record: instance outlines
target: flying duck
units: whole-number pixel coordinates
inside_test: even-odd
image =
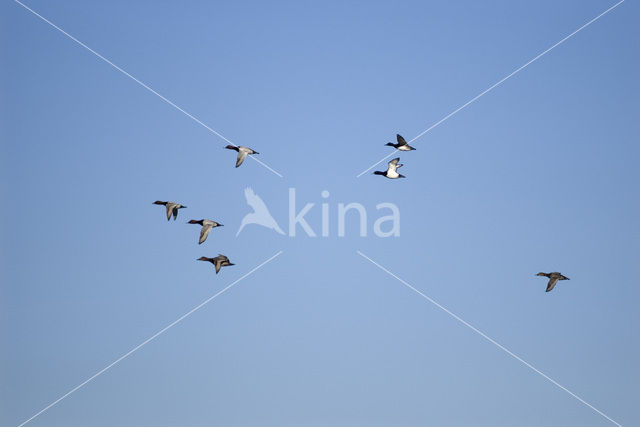
[[[397,172],[397,169],[403,166],[403,164],[399,164],[399,157],[391,160],[388,164],[388,169],[385,171],[375,171],[374,174],[378,175],[382,175],[390,179],[405,178],[405,176]]]
[[[174,220],[176,220],[178,214],[178,210],[182,208],[186,208],[186,206],[184,206],[178,203],[172,202],[171,202],[156,201],[152,203],[158,205],[162,205],[166,206],[167,220],[170,220],[171,216],[173,215]]]
[[[216,275],[220,271],[221,267],[226,266],[231,266],[235,264],[229,262],[229,259],[224,255],[220,254],[216,257],[212,258],[205,257],[203,256],[198,259],[198,260],[211,262],[215,267]]]
[[[406,141],[400,134],[397,134],[396,137],[397,141],[396,145],[390,142],[384,145],[389,146],[391,146],[398,150],[403,151],[408,151],[415,150],[415,148],[411,147]]]
[[[236,164],[236,168],[240,166],[241,165],[248,154],[259,154],[259,153],[250,148],[244,146],[240,146],[228,145],[224,148],[237,151],[238,153]]]
[[[206,219],[196,220],[191,220],[187,222],[190,224],[198,224],[202,226],[199,240],[199,244],[202,244],[206,240],[208,235],[212,228],[224,225],[214,221]]]
[[[543,276],[549,278],[548,284],[546,289],[546,293],[552,290],[555,286],[559,280],[570,280],[569,278],[565,276],[558,272],[554,272],[548,273],[539,272],[536,276]]]

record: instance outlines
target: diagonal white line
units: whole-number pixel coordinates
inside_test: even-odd
[[[614,9],[624,2],[626,0],[622,0],[612,6],[571,33],[515,70],[488,88],[465,103],[438,121],[409,141],[408,143],[413,142],[445,121],[460,111],[516,74],[546,54],[558,46]],[[380,163],[394,155],[400,150],[395,150],[379,160],[356,176],[358,178]]]
[[[135,77],[105,57],[88,46],[47,19],[20,1],[18,0],[13,0],[18,4],[60,32],[117,70],[137,83],[141,86],[193,120],[200,125],[205,128],[231,145],[236,146],[234,143],[218,132],[188,112]],[[283,176],[263,162],[252,156],[248,156],[279,177],[283,178]]]
[[[120,362],[128,357],[153,340],[204,306],[259,269],[283,253],[283,251],[279,251],[274,255],[237,279],[217,293],[207,299],[150,337],[87,379],[48,405],[25,421],[21,423],[18,427],[23,426],[31,421],[46,411],[102,374]]]
[[[375,261],[370,258],[359,250],[355,251],[361,256],[379,268],[434,305],[461,323],[523,364],[553,384],[566,392],[573,397],[599,414],[617,426],[622,427],[619,423],[614,420],[556,381],[536,368],[532,365],[481,331],[422,292]]]

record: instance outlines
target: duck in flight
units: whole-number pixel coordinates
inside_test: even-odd
[[[223,226],[223,224],[218,223],[214,221],[206,219],[199,220],[191,220],[187,222],[190,224],[198,224],[202,226],[199,239],[199,244],[202,244],[207,238],[212,228],[218,227],[219,226]]]
[[[168,201],[166,202],[160,201],[156,201],[152,203],[158,205],[164,205],[166,208],[167,220],[170,220],[171,216],[173,215],[174,220],[176,220],[178,214],[178,210],[182,208],[186,208],[186,206],[184,206],[178,203]]]
[[[399,164],[399,157],[393,159],[388,163],[388,167],[386,171],[375,171],[374,174],[384,176],[390,179],[405,178],[405,176],[397,172],[397,169],[403,166],[403,164]]]
[[[221,267],[226,266],[231,266],[235,264],[229,262],[229,260],[225,255],[219,254],[218,256],[213,258],[209,258],[204,256],[201,257],[197,260],[210,262],[214,265],[216,273],[217,275],[221,268]]]
[[[536,274],[538,275],[536,276],[543,276],[549,278],[548,284],[546,289],[546,293],[552,290],[555,286],[559,280],[570,280],[569,278],[565,276],[558,272],[554,272],[548,273],[540,272]]]
[[[415,150],[415,148],[410,146],[403,137],[399,134],[396,135],[397,142],[398,143],[394,144],[390,142],[387,143],[386,146],[391,146],[400,151],[408,151]]]
[[[240,146],[228,145],[224,148],[234,150],[238,152],[236,164],[236,168],[240,166],[243,162],[245,159],[247,155],[252,154],[260,154],[259,153],[250,148],[244,146]]]

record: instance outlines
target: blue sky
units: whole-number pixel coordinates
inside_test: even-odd
[[[399,131],[408,140],[615,3],[610,1],[538,2],[162,2],[56,3],[34,0],[26,4],[234,142],[258,150],[260,159],[284,175],[282,179],[250,160],[235,170],[235,153],[222,149],[226,143],[15,3],[2,2],[1,134],[2,195],[0,317],[0,425],[17,425],[281,249],[282,255],[33,421],[28,425],[145,426],[235,426],[610,425],[603,417],[530,370],[356,254],[361,251],[442,304],[623,425],[637,425],[640,346],[637,311],[640,240],[638,183],[639,5],[626,2],[415,142],[416,151],[401,155],[406,181],[357,174],[390,151],[383,145]],[[278,223],[286,229],[289,188],[295,188],[299,204],[315,202],[307,221],[319,232],[321,191],[330,191],[331,236],[291,238],[254,225],[234,236],[247,207],[242,191],[249,186],[265,200]],[[358,237],[356,216],[350,217],[346,237],[337,237],[337,204],[360,201],[368,210],[370,231],[380,202],[395,202],[401,211],[401,236],[396,238]],[[184,222],[205,217],[225,223],[198,247],[197,228]],[[561,271],[572,279],[548,293],[537,271]],[[194,260],[222,252],[236,264],[215,275],[212,266]],[[157,200],[175,200],[189,206],[168,224]]]

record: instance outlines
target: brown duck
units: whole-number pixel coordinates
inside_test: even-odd
[[[176,220],[178,214],[178,210],[182,208],[186,208],[186,206],[184,206],[178,203],[167,201],[168,202],[160,201],[156,201],[152,203],[158,205],[164,205],[166,208],[167,220],[170,220],[171,216],[173,215],[174,220]]]
[[[191,220],[187,222],[190,224],[198,224],[202,226],[199,239],[199,244],[202,244],[207,238],[211,229],[219,226],[223,226],[223,224],[218,223],[214,221],[206,219],[202,219],[200,220]]]
[[[260,154],[259,153],[250,148],[244,146],[240,146],[228,145],[224,148],[234,150],[238,152],[236,164],[235,166],[236,168],[240,166],[248,155],[256,154]]]
[[[554,272],[548,273],[539,272],[536,276],[543,276],[549,278],[548,284],[546,289],[546,293],[552,290],[555,286],[559,280],[570,280],[569,278],[565,276],[558,272]]]
[[[221,268],[221,267],[234,265],[235,264],[229,262],[229,259],[224,255],[220,254],[217,257],[211,258],[206,257],[202,256],[197,260],[210,262],[214,265],[215,269],[217,275]]]

